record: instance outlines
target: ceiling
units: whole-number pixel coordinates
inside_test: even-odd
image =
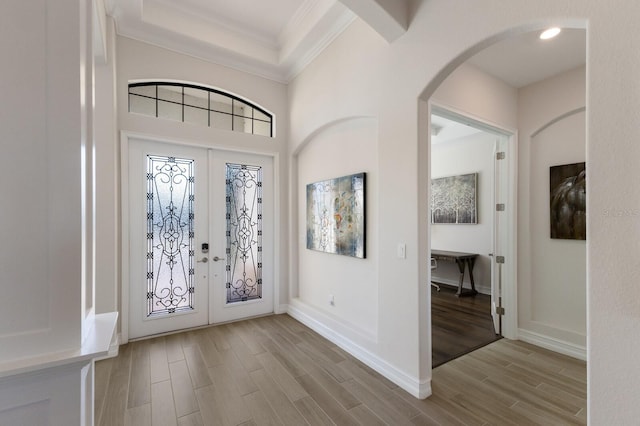
[[[526,33],[495,44],[485,49],[469,59],[468,63],[501,80],[511,86],[518,89],[586,64],[586,31],[578,29],[564,29],[555,39],[545,40],[539,40],[540,31]],[[449,141],[454,141],[483,131],[469,124],[460,122],[432,114],[432,143],[436,144]]]
[[[483,50],[468,60],[469,63],[498,78],[514,88],[520,88],[582,65],[586,64],[586,31],[582,29],[563,29],[557,37],[549,40],[539,40],[540,31],[531,32],[507,39]]]
[[[409,0],[105,0],[107,11],[115,20],[118,34],[205,59],[217,63],[285,83],[293,78],[357,17],[364,20],[388,41],[392,42],[407,31],[409,19]],[[557,38],[544,42],[539,40],[536,33],[528,33],[493,45],[468,60],[471,64],[517,88],[522,87],[585,63],[585,30],[564,30]]]
[[[284,83],[288,82],[310,62],[358,16],[364,20],[386,39],[391,42],[404,33],[408,27],[409,0],[181,0],[104,0],[107,13],[114,17],[118,34],[187,54]]]
[[[452,142],[481,132],[483,131],[470,125],[466,124],[438,115],[432,114],[431,119],[431,144],[439,144],[445,142]]]

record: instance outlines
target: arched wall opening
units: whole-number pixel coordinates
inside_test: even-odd
[[[434,95],[447,79],[452,75],[470,58],[493,44],[548,27],[550,23],[565,28],[586,29],[586,21],[573,20],[552,20],[516,26],[479,42],[472,47],[462,52],[445,66],[426,87],[419,97],[418,111],[419,117],[418,121],[419,153],[418,180],[419,198],[419,259],[430,258],[430,248],[431,225],[429,219],[429,194],[431,173],[430,165],[431,157],[431,101],[442,106],[442,100],[434,99]],[[431,297],[429,289],[420,286],[420,335],[424,344],[420,345],[420,366],[421,375],[430,377],[432,344],[431,335]],[[542,346],[546,343],[545,339],[535,340],[536,332],[522,337],[519,328],[522,318],[513,312],[519,307],[518,285],[522,281],[520,267],[517,263],[513,268],[511,277],[513,288],[506,291],[507,305],[511,307],[513,314],[508,319],[507,329],[511,330],[504,336],[511,338],[520,338]],[[551,349],[579,358],[586,359],[586,318],[584,318],[578,330],[584,325],[584,333],[581,337],[579,332],[565,335],[551,332],[549,341],[566,338],[566,342]],[[479,113],[472,101],[467,104],[463,102],[459,104],[453,103],[452,108],[496,127],[517,130],[521,130],[517,124],[501,121],[491,112],[486,115]],[[420,283],[431,281],[431,272],[425,262],[419,264]],[[521,157],[529,152],[518,153],[519,143],[515,137],[512,142],[514,154],[518,156],[516,167],[521,166]],[[527,129],[517,135],[520,142],[526,141],[528,145],[534,129]],[[584,68],[581,82],[582,94],[582,107],[586,107]],[[529,171],[529,167],[519,167],[523,170],[515,170],[514,179],[520,173]],[[512,255],[516,255],[522,244],[514,244]],[[582,287],[583,294],[581,300],[586,296],[586,278]],[[518,223],[517,230],[522,234],[523,227]],[[531,244],[530,240],[524,240],[527,249]],[[582,315],[586,310],[586,301],[582,307]],[[581,274],[586,271],[586,266],[582,269]],[[516,215],[516,219],[520,221],[520,216]],[[586,147],[583,139],[582,148]],[[569,107],[563,107],[565,112]],[[530,249],[523,252],[529,253]]]

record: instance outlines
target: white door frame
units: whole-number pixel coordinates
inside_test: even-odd
[[[236,152],[271,157],[273,162],[274,230],[273,299],[273,313],[279,312],[280,278],[280,266],[278,260],[281,249],[280,226],[279,220],[281,209],[280,202],[279,153],[265,152],[255,150],[237,149],[213,144],[209,142],[190,140],[186,138],[178,139],[122,130],[120,134],[120,211],[121,215],[120,228],[121,241],[120,246],[121,251],[120,255],[121,267],[120,275],[121,279],[120,294],[121,298],[120,305],[120,344],[126,344],[129,340],[129,294],[130,288],[129,277],[130,267],[129,228],[130,224],[129,211],[129,147],[131,139],[141,139],[156,142],[190,146],[221,151]]]
[[[502,300],[505,313],[502,322],[502,336],[514,340],[518,338],[517,289],[517,179],[518,175],[517,130],[508,128],[431,99],[428,104],[429,127],[431,125],[431,115],[435,112],[440,115],[449,116],[457,121],[466,122],[482,129],[486,129],[493,133],[499,133],[508,136],[507,146],[509,154],[505,160],[507,164],[508,192],[507,196],[511,203],[505,212],[509,237],[503,254],[507,260],[502,270]],[[428,136],[429,150],[429,162],[431,153],[431,134],[429,130]],[[431,283],[431,270],[427,268],[428,279],[424,282]],[[429,171],[428,180],[428,192],[431,187],[431,172]],[[431,222],[427,220],[428,235],[431,236]],[[431,251],[431,237],[428,241],[428,252],[429,258]]]

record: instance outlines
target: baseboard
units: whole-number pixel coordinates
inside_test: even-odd
[[[406,391],[415,397],[421,399],[427,398],[432,393],[430,380],[421,381],[404,373],[375,354],[368,350],[360,346],[345,336],[337,332],[326,324],[330,321],[322,321],[318,312],[313,312],[312,308],[307,309],[302,302],[298,302],[297,306],[289,305],[288,314],[338,346]]]
[[[587,354],[586,347],[537,333],[519,328],[518,333],[518,338],[523,341],[559,353],[575,358],[586,361],[587,359]]]
[[[432,275],[432,282],[439,284],[444,284],[448,286],[456,287],[457,288],[459,284],[459,281],[444,278],[440,278]],[[485,286],[475,283],[475,287],[479,294],[491,295],[491,286]],[[464,282],[463,284],[463,288],[467,289],[471,288],[470,283]]]
[[[276,314],[284,314],[288,312],[289,306],[288,304],[281,304],[277,306],[274,312]]]

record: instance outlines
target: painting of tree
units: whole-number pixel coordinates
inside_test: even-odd
[[[435,224],[477,224],[477,173],[432,179],[431,202],[431,222]]]

